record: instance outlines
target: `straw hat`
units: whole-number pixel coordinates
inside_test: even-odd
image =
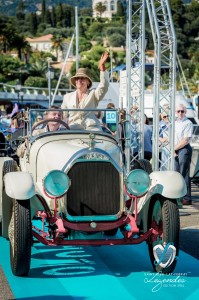
[[[87,78],[89,81],[88,89],[89,88],[92,86],[92,81],[89,74],[89,70],[86,68],[80,68],[78,69],[76,74],[70,78],[70,81],[72,85],[76,87],[75,79],[79,77]]]

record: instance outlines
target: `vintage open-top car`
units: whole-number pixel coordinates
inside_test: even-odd
[[[152,172],[150,162],[142,159],[133,161],[130,172],[126,170],[126,162],[129,158],[125,155],[124,142],[125,136],[124,131],[126,122],[121,124],[118,111],[104,111],[107,116],[107,122],[115,122],[116,131],[113,135],[107,131],[84,128],[75,129],[69,128],[66,120],[56,120],[59,123],[59,129],[55,131],[49,131],[47,125],[56,121],[46,118],[46,111],[30,110],[29,127],[23,143],[18,147],[19,165],[10,157],[0,158],[0,169],[2,174],[0,211],[2,226],[2,235],[10,239],[10,261],[13,274],[19,276],[26,276],[30,270],[31,252],[31,247],[36,240],[48,246],[69,245],[126,245],[138,244],[145,241],[148,243],[150,258],[155,271],[172,272],[175,267],[179,248],[179,215],[178,208],[181,204],[181,199],[187,193],[183,178],[179,173],[172,171],[160,171]],[[35,116],[43,114],[43,120],[34,125]]]

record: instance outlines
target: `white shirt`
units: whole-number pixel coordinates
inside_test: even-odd
[[[193,123],[186,117],[185,116],[182,120],[178,119],[176,119],[175,124],[175,145],[177,145],[183,138],[187,138],[191,139],[193,131]]]

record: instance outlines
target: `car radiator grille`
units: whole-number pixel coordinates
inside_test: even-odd
[[[118,213],[120,209],[120,176],[118,171],[114,167],[111,163],[107,162],[79,162],[74,165],[68,173],[68,175],[71,180],[71,185],[68,191],[67,196],[67,210],[70,215],[77,216],[104,215],[110,215]]]

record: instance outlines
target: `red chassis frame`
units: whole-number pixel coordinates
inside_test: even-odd
[[[93,221],[85,222],[70,222],[65,219],[60,218],[57,213],[56,198],[54,198],[54,205],[53,216],[43,199],[39,197],[44,207],[45,211],[38,211],[36,215],[42,219],[42,230],[33,225],[32,226],[32,235],[40,242],[44,244],[49,246],[68,245],[95,246],[106,245],[117,245],[138,244],[146,241],[150,243],[156,240],[158,236],[162,235],[162,226],[158,226],[158,224],[154,221],[152,221],[151,227],[148,231],[136,238],[133,237],[139,233],[139,229],[136,224],[137,218],[137,197],[131,196],[131,197],[134,202],[135,210],[135,214],[133,217],[131,214],[123,215],[116,221],[106,222],[91,222]],[[64,235],[66,236],[69,230],[73,230],[83,232],[87,232],[91,233],[102,232],[114,229],[116,228],[122,228],[123,238],[117,239],[78,239],[70,240],[64,239]],[[51,238],[50,234],[44,231],[44,225],[45,219],[51,225],[55,225],[56,229],[53,233]]]

